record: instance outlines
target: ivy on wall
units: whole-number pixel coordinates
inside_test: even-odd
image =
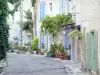
[[[7,58],[6,57],[6,51],[8,51],[10,47],[9,46],[8,37],[9,39],[9,26],[7,24],[7,15],[8,17],[9,13],[14,14],[15,12],[16,11],[17,11],[19,5],[19,1],[21,0],[0,0],[0,60]],[[12,12],[10,11],[8,6],[8,2],[9,2],[15,6],[13,11]]]
[[[0,0],[0,60],[7,58],[6,57],[6,51],[9,50],[9,45],[8,41],[9,33],[8,32],[9,28],[7,24],[7,20],[6,19],[8,15],[8,9],[7,0]]]

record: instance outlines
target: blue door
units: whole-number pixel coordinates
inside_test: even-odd
[[[69,32],[70,34],[71,29],[66,29],[65,40],[65,49],[69,49],[70,41],[69,37],[68,36]]]
[[[71,60],[75,60],[75,39],[73,37],[72,42],[71,50],[69,46],[70,46],[70,38],[68,36],[69,33],[75,29],[68,28],[70,29],[66,29],[65,40],[64,39],[65,43],[65,45],[64,43],[65,47],[64,45],[65,49],[70,50],[71,56]]]

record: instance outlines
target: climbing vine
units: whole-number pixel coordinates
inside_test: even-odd
[[[0,60],[1,60],[6,58],[6,51],[9,50],[9,46],[8,39],[9,33],[8,32],[9,28],[7,24],[7,20],[6,19],[8,15],[8,9],[7,0],[0,0]]]
[[[18,1],[19,0],[0,0],[0,60],[7,58],[6,57],[6,51],[8,51],[10,47],[9,44],[8,40],[9,34],[9,26],[7,24],[7,16],[9,15],[9,11],[8,2],[9,2],[14,5],[16,6],[15,9],[13,10],[16,11],[18,10],[14,10],[17,9],[17,7],[19,4],[17,5],[16,5]]]
[[[72,24],[72,16],[69,12],[68,14],[63,14],[61,15],[59,14],[53,17],[47,16],[41,21],[42,25],[41,23],[41,31],[44,33],[48,32],[48,33],[53,35],[53,38],[55,38],[59,30],[59,26],[64,24],[65,25]]]

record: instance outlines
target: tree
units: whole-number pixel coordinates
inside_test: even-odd
[[[24,31],[29,32],[32,34],[33,37],[33,27],[32,16],[32,12],[30,10],[26,10],[28,11],[25,11],[25,16],[24,16],[26,20],[26,21],[21,22],[20,20],[19,24],[22,28]]]
[[[9,14],[8,15],[9,11],[8,6],[8,2],[13,3],[11,4],[17,3],[18,0],[0,0],[0,60],[5,59],[6,59],[6,51],[8,51],[10,47],[9,44],[8,40],[9,34],[9,26],[7,24],[7,19],[6,19]],[[17,8],[17,7],[16,6],[16,8]]]
[[[48,32],[48,33],[53,35],[53,39],[55,44],[55,39],[57,34],[59,30],[59,26],[63,24],[65,25],[72,24],[72,16],[69,12],[68,14],[64,15],[66,14],[59,15],[61,14],[59,14],[53,17],[47,16],[40,22],[42,22],[41,27],[41,31],[44,33]]]

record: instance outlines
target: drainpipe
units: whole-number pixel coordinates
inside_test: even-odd
[[[87,58],[86,45],[86,41],[85,37],[87,37],[85,35],[86,27],[88,23],[86,22],[84,22],[83,25],[83,37],[82,41],[83,47],[83,53],[82,57],[83,55],[83,60],[84,64],[83,71],[87,71]]]

